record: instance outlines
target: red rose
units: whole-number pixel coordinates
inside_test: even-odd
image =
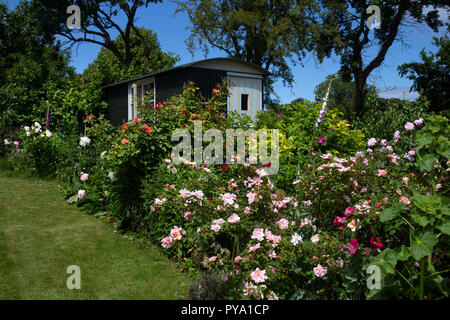
[[[372,236],[370,240],[370,242],[371,246],[375,248],[375,249],[379,249],[379,248],[383,247],[383,243],[381,243],[381,242],[379,238],[380,237],[376,237]]]
[[[348,251],[350,255],[354,255],[356,252],[359,246],[359,244],[356,239],[351,239],[349,242],[349,244],[344,246],[345,245],[340,244],[339,246],[346,251]]]
[[[344,212],[344,215],[347,216],[351,215],[354,211],[355,213],[355,209],[351,207],[347,207]]]
[[[334,226],[340,226],[345,225],[345,223],[347,219],[347,217],[343,217],[335,216],[333,223]]]

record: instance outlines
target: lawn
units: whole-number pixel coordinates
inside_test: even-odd
[[[160,254],[157,248],[141,245],[113,232],[113,226],[103,222],[78,210],[75,206],[68,205],[63,199],[56,182],[31,178],[8,177],[5,173],[0,173],[0,299],[187,299],[187,280],[167,258]],[[69,275],[66,271],[69,265],[78,265],[81,271],[81,289],[68,290],[66,284]]]

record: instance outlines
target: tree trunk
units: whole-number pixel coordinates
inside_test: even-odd
[[[359,74],[358,75],[354,75],[355,81],[355,86],[350,111],[350,119],[353,120],[359,113],[363,107],[364,101],[364,90],[366,83],[366,79]]]

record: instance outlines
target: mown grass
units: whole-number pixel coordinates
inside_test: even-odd
[[[31,178],[11,177],[0,171],[0,299],[187,299],[188,284],[186,279],[177,268],[154,247],[141,245],[113,232],[113,226],[79,211],[76,207],[69,205],[63,200],[56,181]],[[68,290],[66,284],[69,275],[66,271],[69,265],[78,265],[81,270],[81,289]]]

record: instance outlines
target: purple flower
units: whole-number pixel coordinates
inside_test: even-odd
[[[281,116],[281,114],[279,113],[277,113],[277,117],[280,118]]]
[[[405,127],[406,130],[409,131],[414,129],[414,124],[410,122],[407,122],[404,127]]]
[[[377,140],[374,138],[370,138],[368,141],[368,146],[371,147],[375,146],[377,144]]]
[[[46,127],[48,127],[50,123],[49,114],[49,107],[48,107],[46,119]]]
[[[326,139],[322,136],[318,138],[320,139],[317,140],[318,143],[325,143],[326,141]]]

